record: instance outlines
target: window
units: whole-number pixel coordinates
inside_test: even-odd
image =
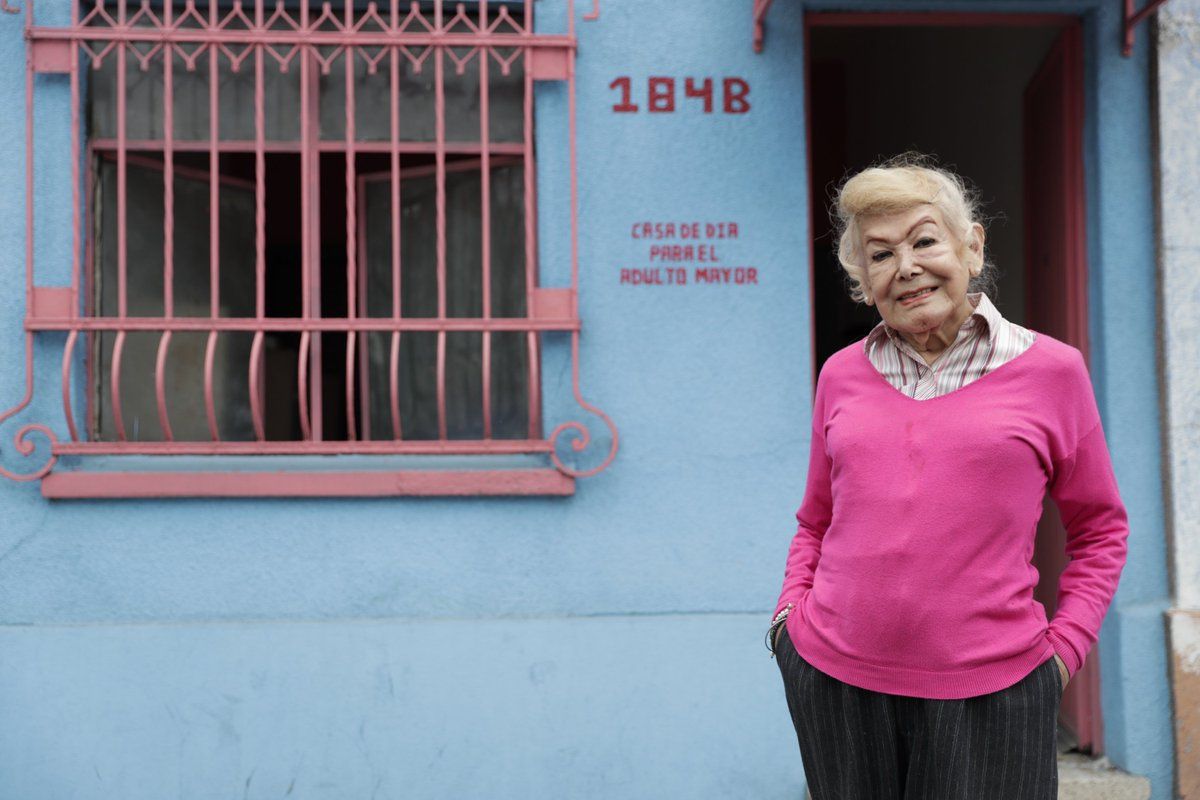
[[[422,467],[422,491],[571,491],[573,475],[595,473],[565,465],[554,448],[560,433],[571,431],[577,451],[590,439],[581,423],[565,423],[544,436],[539,375],[541,332],[564,329],[577,338],[576,289],[538,286],[534,209],[533,87],[536,80],[572,81],[574,37],[532,33],[533,1],[455,3],[301,3],[89,0],[77,8],[70,28],[31,28],[34,72],[68,75],[84,141],[82,255],[70,288],[33,286],[26,329],[67,330],[62,366],[65,422],[70,440],[52,445],[57,455],[317,456],[321,455],[530,456],[548,459],[557,468],[443,472],[441,485]],[[353,493],[354,480],[314,482],[306,465],[262,493]],[[83,480],[57,469],[42,485],[57,496],[88,494]],[[134,478],[86,477],[117,489]],[[576,400],[610,427],[608,418],[579,397],[576,368]]]

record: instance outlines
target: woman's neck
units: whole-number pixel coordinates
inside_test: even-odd
[[[956,312],[939,326],[931,330],[913,333],[897,329],[902,338],[931,366],[957,339],[962,326],[974,311],[976,307],[968,298]]]

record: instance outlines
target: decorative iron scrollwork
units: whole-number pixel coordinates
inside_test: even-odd
[[[31,481],[40,479],[50,472],[57,461],[57,456],[52,450],[58,441],[57,436],[48,426],[38,423],[30,423],[20,428],[13,436],[13,447],[24,459],[33,456],[37,446],[30,438],[31,434],[38,433],[46,437],[51,449],[50,455],[46,462],[32,472],[13,472],[0,463],[0,476],[16,481]],[[33,362],[32,335],[26,334],[26,387],[23,400],[0,415],[0,426],[14,417],[30,405],[33,395]]]
[[[607,468],[616,456],[619,438],[617,430],[611,419],[602,411],[584,400],[581,393],[579,379],[579,333],[575,331],[572,335],[572,355],[573,391],[575,399],[579,406],[600,419],[608,428],[612,436],[610,448],[605,458],[599,465],[587,470],[577,470],[564,464],[557,454],[558,439],[569,430],[577,434],[570,438],[572,447],[577,453],[585,450],[591,442],[591,433],[587,426],[577,421],[568,421],[557,426],[552,432],[549,439],[552,446],[550,456],[556,468],[561,472],[575,478],[592,476]]]

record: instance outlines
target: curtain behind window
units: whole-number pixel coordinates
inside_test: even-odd
[[[446,172],[447,264],[446,309],[449,317],[482,317],[482,261],[481,176],[478,168]],[[525,279],[523,170],[519,162],[491,168],[491,314],[497,317],[520,317],[525,315]],[[401,186],[401,315],[405,317],[436,317],[438,310],[436,272],[436,185],[433,175],[403,179]],[[491,392],[493,436],[497,438],[524,438],[528,433],[528,362],[527,333],[506,331],[491,333]],[[400,337],[399,394],[402,432],[405,438],[437,438],[436,375],[436,332],[405,332]],[[483,434],[482,399],[482,332],[453,331],[446,334],[446,414],[448,438],[480,438]],[[366,182],[366,313],[374,318],[392,315],[391,179],[386,176]],[[369,336],[369,367],[371,438],[392,438],[389,387],[390,333]]]

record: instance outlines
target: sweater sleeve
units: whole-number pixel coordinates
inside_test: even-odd
[[[783,585],[776,608],[776,614],[790,603],[798,605],[800,598],[812,587],[815,570],[820,556],[822,541],[831,521],[832,509],[831,480],[831,462],[828,458],[824,434],[825,416],[824,369],[819,379],[815,398],[808,470],[804,497],[796,516],[798,527],[791,543],[785,566]]]
[[[1078,671],[1098,637],[1100,627],[1114,594],[1126,559],[1129,528],[1126,510],[1120,496],[1090,380],[1081,357],[1077,366],[1083,377],[1075,413],[1078,430],[1085,431],[1067,456],[1055,460],[1048,489],[1058,508],[1066,533],[1066,552],[1069,562],[1059,578],[1056,611],[1049,625],[1048,637],[1055,651],[1063,659],[1070,677]]]

